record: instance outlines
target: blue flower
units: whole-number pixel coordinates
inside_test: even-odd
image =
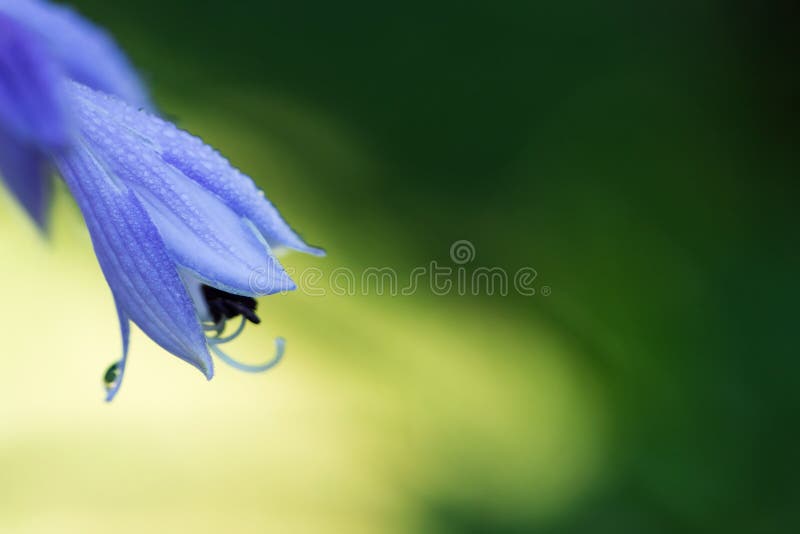
[[[100,266],[112,291],[120,322],[123,343],[122,358],[105,372],[108,401],[119,391],[126,364],[131,320],[163,348],[198,368],[209,380],[213,375],[212,353],[229,364],[246,371],[263,371],[273,366],[283,355],[284,341],[278,337],[275,357],[260,365],[243,364],[227,355],[220,346],[238,337],[248,321],[259,324],[255,297],[296,288],[272,252],[281,248],[319,255],[324,251],[307,245],[288,225],[255,184],[200,139],[149,113],[145,94],[127,63],[107,36],[67,10],[33,0],[0,0],[0,171],[9,187],[38,223],[44,224],[49,188],[47,165],[52,163],[60,173],[83,213]],[[240,323],[233,333],[225,336],[227,322],[240,316]],[[96,62],[76,57],[83,53],[95,56]]]
[[[0,172],[8,188],[42,229],[46,227],[51,185],[47,154],[64,147],[68,141],[70,125],[66,99],[61,90],[60,78],[66,76],[96,89],[119,96],[134,105],[149,108],[150,104],[146,91],[126,58],[108,35],[70,9],[38,0],[0,0]]]
[[[75,110],[75,126],[79,136],[75,146],[55,156],[55,163],[84,215],[100,265],[115,297],[122,329],[123,358],[109,375],[109,400],[118,390],[127,357],[128,323],[130,319],[162,347],[198,368],[209,380],[214,374],[209,350],[228,363],[246,371],[262,371],[274,366],[283,354],[283,340],[278,338],[276,356],[264,365],[246,366],[229,357],[219,346],[236,338],[248,320],[258,324],[253,297],[296,288],[271,251],[281,247],[319,255],[324,251],[305,244],[250,179],[231,166],[228,161],[197,138],[156,117],[116,99],[71,81],[65,89]],[[240,325],[232,335],[222,337],[226,321],[241,315]]]

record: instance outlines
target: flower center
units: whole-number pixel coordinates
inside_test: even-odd
[[[202,291],[210,314],[215,324],[219,324],[221,321],[234,318],[240,315],[244,318],[255,324],[262,322],[255,312],[257,306],[257,302],[254,298],[228,293],[220,290],[203,284]]]
[[[276,350],[273,358],[262,364],[249,364],[241,362],[233,358],[223,351],[219,346],[235,340],[243,331],[247,321],[258,325],[261,321],[255,312],[258,303],[254,298],[232,294],[203,284],[201,287],[213,324],[204,323],[203,327],[207,334],[208,348],[218,357],[226,363],[240,370],[251,372],[263,372],[275,366],[282,359],[285,349],[285,340],[279,337],[275,341]],[[231,334],[223,336],[228,320],[238,316],[242,317],[239,325]],[[213,331],[214,335],[210,335]]]

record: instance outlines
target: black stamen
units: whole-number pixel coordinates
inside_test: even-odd
[[[240,314],[250,321],[255,324],[259,324],[261,322],[260,318],[256,315],[254,311],[241,303],[237,302],[229,302],[228,306],[234,310],[234,316]]]
[[[214,323],[218,323],[224,319],[230,319],[240,315],[244,316],[248,320],[255,324],[259,324],[261,322],[255,311],[257,307],[257,302],[254,298],[228,293],[209,286],[203,285],[202,289],[209,311]]]

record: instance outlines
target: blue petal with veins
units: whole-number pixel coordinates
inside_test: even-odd
[[[102,163],[111,179],[124,184],[134,192],[158,229],[175,261],[207,284],[235,294],[250,295],[257,293],[252,282],[254,273],[268,273],[270,278],[266,286],[260,286],[258,293],[267,294],[294,289],[294,284],[245,216],[235,211],[217,196],[164,160],[150,139],[127,127],[121,118],[139,115],[145,120],[153,119],[147,112],[135,110],[115,99],[71,82],[67,90],[75,103],[77,128],[86,146]],[[111,113],[102,104],[113,102],[116,109]]]
[[[192,301],[158,230],[135,194],[107,171],[103,163],[87,148],[79,145],[56,157],[56,163],[84,216],[98,260],[111,289],[121,316],[121,323],[125,323],[124,317],[130,318],[150,337],[168,351],[198,368],[210,379],[213,375],[213,364],[207,349],[206,340]]]
[[[57,155],[54,160],[84,214],[99,261],[116,300],[123,334],[123,358],[116,369],[119,376],[109,388],[109,398],[117,393],[127,359],[127,320],[131,320],[165,349],[197,367],[210,378],[213,372],[209,350],[224,361],[244,370],[255,372],[270,369],[283,355],[284,340],[278,339],[275,357],[262,365],[239,363],[221,350],[220,346],[236,338],[242,331],[245,319],[233,335],[221,336],[226,323],[213,324],[201,290],[201,284],[235,295],[250,296],[292,289],[296,287],[273,254],[265,237],[249,217],[255,210],[238,211],[236,203],[183,172],[184,167],[170,163],[153,129],[133,127],[138,124],[167,126],[164,122],[140,110],[136,110],[114,98],[73,82],[66,82],[65,92],[72,104],[78,141],[69,149]],[[206,151],[214,152],[194,137],[171,127],[174,135],[173,151],[197,150],[197,142]],[[249,178],[238,183],[255,188]],[[267,204],[265,197],[256,193],[256,199]],[[216,332],[216,336],[206,338],[206,331]],[[258,288],[253,285],[254,275],[258,276]]]
[[[273,367],[283,355],[285,341],[278,337],[275,356],[260,366],[236,361],[220,348],[239,336],[247,322],[260,323],[253,297],[296,288],[273,253],[273,248],[288,248],[322,256],[324,252],[303,242],[254,183],[203,141],[142,110],[150,108],[147,94],[127,60],[110,37],[70,9],[39,0],[0,0],[0,174],[8,187],[39,225],[44,228],[50,195],[50,167],[54,163],[82,210],[98,260],[113,294],[119,317],[123,347],[121,359],[106,372],[107,397],[110,401],[119,390],[127,363],[131,320],[163,348],[198,368],[209,379],[214,375],[210,352],[239,369],[257,373]],[[231,334],[223,335],[228,320],[241,315],[241,325]]]
[[[111,115],[132,134],[141,138],[166,162],[190,179],[218,197],[232,210],[251,221],[258,229],[272,248],[287,248],[320,256],[324,255],[324,250],[306,244],[281,216],[277,210],[250,178],[231,165],[228,160],[200,139],[153,115],[139,112],[117,99],[102,99],[94,103]]]

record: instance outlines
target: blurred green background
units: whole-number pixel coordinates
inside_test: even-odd
[[[181,126],[203,137],[258,182],[295,227],[330,254],[323,259],[289,255],[283,262],[297,271],[392,267],[404,281],[414,268],[435,261],[454,268],[449,249],[456,240],[470,240],[477,255],[464,267],[536,268],[537,295],[437,295],[427,286],[408,296],[288,294],[262,299],[263,327],[249,329],[231,352],[252,362],[269,356],[274,335],[288,338],[287,359],[267,375],[245,376],[220,364],[211,383],[136,332],[124,387],[113,405],[102,403],[101,375],[119,352],[117,320],[78,211],[63,188],[56,201],[53,238],[44,242],[5,194],[0,202],[0,245],[5,343],[0,388],[0,532],[294,532],[549,533],[795,532],[798,498],[795,439],[799,362],[794,338],[800,257],[797,245],[797,6],[790,1],[608,2],[238,2],[74,0],[73,5],[114,34],[146,77],[161,108]]]

